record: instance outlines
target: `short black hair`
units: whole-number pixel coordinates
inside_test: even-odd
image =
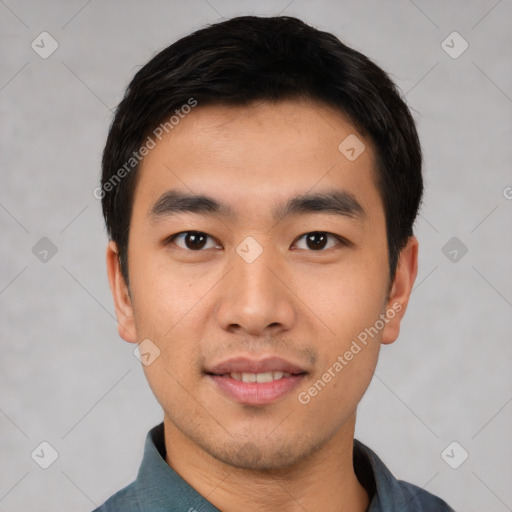
[[[244,106],[256,101],[274,102],[287,99],[309,99],[333,107],[347,116],[358,132],[370,141],[374,149],[376,164],[376,184],[382,199],[386,218],[390,279],[394,278],[399,255],[411,235],[423,192],[421,149],[413,118],[399,91],[385,72],[364,55],[340,42],[333,34],[319,30],[296,18],[285,16],[267,17],[241,16],[208,26],[182,38],[158,53],[136,73],[116,111],[108,136],[102,159],[102,181],[99,190],[109,238],[117,244],[122,274],[128,284],[128,262],[127,255],[130,221],[142,147],[161,124],[172,129],[172,118],[192,105],[221,105]]]

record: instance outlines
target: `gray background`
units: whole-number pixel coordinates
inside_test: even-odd
[[[322,1],[288,0],[269,2],[215,0],[167,1],[31,1],[0,0],[1,63],[0,72],[1,150],[0,226],[2,235],[0,275],[0,511],[89,511],[135,477],[147,430],[162,420],[161,412],[146,383],[132,346],[119,339],[104,264],[105,235],[98,201],[91,195],[99,178],[100,158],[112,113],[131,77],[155,52],[194,29],[223,18],[241,14],[290,14],[335,34],[350,45],[367,54],[392,75],[414,110],[425,154],[426,201],[416,227],[421,246],[419,275],[399,341],[383,349],[375,377],[360,407],[356,436],[374,449],[396,475],[443,497],[458,511],[512,511],[512,379],[511,364],[512,275],[510,265],[512,250],[512,143],[511,1]],[[60,46],[45,60],[30,47],[43,30],[49,32]],[[42,441],[50,442],[59,458],[44,470],[30,456]],[[452,37],[440,44],[455,30],[470,44],[458,59],[448,55],[462,50],[463,41]],[[45,236],[58,248],[44,257],[44,245],[32,247]],[[453,440],[459,443],[446,457],[440,455]],[[470,456],[457,470],[449,467],[461,462],[464,449]],[[442,249],[453,236],[455,245]]]

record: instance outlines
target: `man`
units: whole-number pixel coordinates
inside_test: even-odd
[[[164,422],[149,432],[137,480],[108,500],[98,511],[338,511],[452,511],[444,501],[413,485],[396,480],[375,453],[354,439],[356,408],[372,378],[381,345],[395,342],[416,275],[418,243],[411,231],[422,196],[421,151],[411,114],[385,73],[364,56],[342,44],[337,38],[290,17],[239,17],[200,30],[163,50],[136,74],[116,112],[104,152],[102,186],[95,192],[101,198],[109,236],[107,267],[122,339],[138,345],[146,377],[164,412]]]

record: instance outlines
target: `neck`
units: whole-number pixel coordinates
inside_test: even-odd
[[[182,434],[169,419],[164,420],[165,441],[167,452],[166,460],[171,467],[198,492],[217,508],[225,512],[235,512],[242,510],[249,512],[273,511],[290,512],[309,510],[335,510],[339,512],[365,512],[369,505],[369,497],[355,475],[353,464],[353,443],[355,416],[327,442],[315,452],[291,467],[269,470],[252,470],[236,468],[214,458]]]

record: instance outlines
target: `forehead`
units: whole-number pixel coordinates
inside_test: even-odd
[[[375,184],[373,151],[369,142],[359,135],[351,123],[342,113],[316,102],[291,100],[274,103],[262,102],[244,106],[197,106],[188,114],[183,116],[168,134],[163,137],[142,161],[135,193],[134,212],[140,208],[148,212],[166,190],[178,188],[184,192],[220,198],[241,216],[251,216],[275,209],[275,204],[282,203],[292,196],[328,188],[346,191],[357,197],[366,209],[380,206],[380,198]]]

